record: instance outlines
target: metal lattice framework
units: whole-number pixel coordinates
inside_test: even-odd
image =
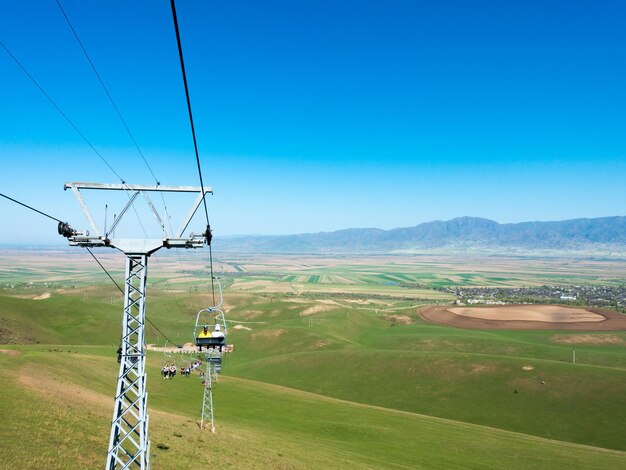
[[[212,193],[212,189],[183,186],[153,186],[121,184],[81,183],[66,183],[64,188],[72,190],[93,232],[78,232],[65,223],[59,223],[59,233],[67,238],[71,246],[116,248],[126,254],[125,293],[120,364],[106,465],[107,470],[134,468],[150,469],[149,450],[146,374],[145,365],[146,355],[144,333],[146,306],[146,293],[148,257],[161,248],[202,248],[210,238],[210,226],[200,235],[191,234],[187,237],[182,236],[198,207],[207,193]],[[117,238],[113,236],[115,229],[139,195],[142,195],[163,231],[163,238],[155,239]],[[83,189],[125,191],[128,196],[128,201],[108,232],[99,230],[81,194]],[[170,233],[149,197],[147,192],[197,193],[197,197],[176,233]],[[212,394],[209,398],[212,414]]]
[[[200,428],[204,430],[205,424],[210,423],[211,428],[211,432],[215,432],[214,421],[212,392],[213,370],[213,366],[210,360],[210,353],[207,351],[205,364],[206,364],[204,379],[204,387],[201,422],[200,421]]]
[[[200,349],[204,346],[206,347],[205,358],[204,388],[201,420],[199,428],[204,429],[206,423],[211,423],[211,432],[215,432],[213,403],[212,396],[212,382],[218,380],[218,375],[221,371],[222,359],[227,333],[227,326],[224,314],[221,308],[223,302],[222,289],[219,278],[214,278],[219,290],[219,303],[215,306],[200,310],[197,315],[194,331],[194,335],[196,342]],[[215,337],[209,339],[205,338],[205,342],[198,336],[204,326],[211,324],[211,330],[213,330],[213,325],[221,325],[223,337],[219,338]]]
[[[149,454],[147,400],[144,341],[145,310],[147,269],[147,254],[134,255],[128,254],[126,260],[125,299],[122,333],[121,358],[107,460],[107,468],[128,468],[132,463],[136,463],[143,469],[149,468]]]
[[[222,352],[221,348],[217,348],[207,350],[205,356],[204,391],[203,396],[202,413],[200,425],[200,429],[204,429],[209,422],[211,427],[211,432],[215,432],[214,419],[214,415],[212,389],[213,382],[218,380],[218,375],[221,370],[223,352]]]

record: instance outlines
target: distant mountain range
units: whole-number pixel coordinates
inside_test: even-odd
[[[434,221],[411,227],[386,230],[373,228],[347,229],[338,231],[277,236],[255,235],[251,236],[217,237],[213,247],[218,251],[272,253],[370,253],[405,252],[440,249],[478,249],[564,250],[615,249],[622,251],[626,250],[626,216],[616,216],[590,219],[577,219],[549,222],[529,222],[502,224],[487,219],[471,217],[461,217],[446,221]]]

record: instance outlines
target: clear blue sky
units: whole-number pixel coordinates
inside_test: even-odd
[[[467,215],[509,222],[623,215],[626,199],[626,1],[362,1],[177,1],[178,14],[205,182],[216,189],[208,204],[215,235],[274,234],[328,231],[352,227],[392,228]],[[169,1],[96,1],[60,0],[159,180],[164,184],[198,184]],[[62,190],[65,181],[116,182],[116,178],[0,48],[0,190],[80,227],[87,227],[71,194]],[[0,38],[127,182],[150,184],[153,180],[112,109],[53,0],[2,2]],[[64,243],[49,220],[0,199],[0,243]],[[187,208],[166,202],[179,213]],[[102,219],[102,201],[94,212]]]

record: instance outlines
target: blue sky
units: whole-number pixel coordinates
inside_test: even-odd
[[[624,215],[626,162],[626,27],[626,3],[617,1],[437,2],[400,1],[214,2],[178,0],[177,7],[204,178],[216,190],[208,204],[215,235],[302,233],[357,227],[391,228],[468,215],[510,222]],[[170,10],[167,0],[140,2],[60,0],[158,179],[164,184],[199,185]],[[65,181],[118,182],[116,178],[0,48],[0,191],[83,228],[87,226],[71,194],[62,190]],[[146,185],[153,181],[77,45],[54,0],[4,2],[0,23],[0,38],[125,180]],[[0,243],[62,243],[53,222],[0,199],[0,212],[7,222],[0,227]],[[181,216],[187,207],[179,200],[167,202],[170,211]],[[93,206],[98,220],[103,219],[103,199]]]

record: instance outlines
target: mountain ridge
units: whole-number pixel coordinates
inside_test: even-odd
[[[476,217],[464,216],[444,221],[438,220],[422,223],[412,227],[402,227],[386,230],[375,228],[351,228],[328,232],[307,233],[291,235],[263,235],[228,237],[216,237],[221,251],[284,253],[354,253],[395,252],[463,247],[470,249],[500,249],[579,250],[603,247],[626,248],[626,216],[617,216],[594,218],[583,218],[542,222],[536,221],[501,224],[493,220]]]

